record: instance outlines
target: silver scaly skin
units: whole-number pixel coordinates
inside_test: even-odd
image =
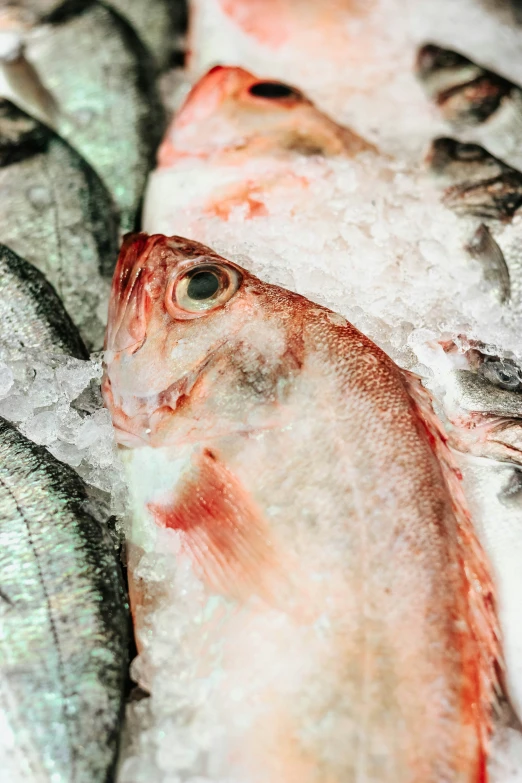
[[[0,222],[0,241],[42,271],[63,301],[89,348],[101,348],[104,327],[103,318],[98,311],[104,297],[104,275],[111,275],[117,250],[118,236],[116,215],[111,197],[95,172],[68,144],[49,128],[23,112],[8,101],[0,100],[0,196],[2,203]]]
[[[0,244],[0,346],[8,346],[11,357],[22,356],[27,349],[43,351],[52,354],[65,354],[80,359],[88,359],[88,354],[77,329],[74,325],[55,291],[38,269],[6,247]]]
[[[452,138],[442,137],[433,141],[426,157],[426,162],[430,173],[434,174],[445,188],[442,197],[443,204],[460,216],[477,219],[477,227],[466,246],[470,255],[482,264],[485,278],[496,292],[501,304],[508,303],[517,312],[522,311],[522,254],[520,240],[522,213],[522,173],[477,144],[462,142]]]
[[[115,763],[127,666],[128,619],[125,593],[116,552],[107,531],[87,510],[85,489],[74,471],[25,438],[6,422],[0,419],[0,710],[3,714],[0,736],[0,765],[2,780],[13,782],[29,780],[39,783],[107,783]]]
[[[57,101],[60,116],[55,125],[56,130],[70,142],[96,170],[111,192],[121,212],[121,229],[123,233],[135,228],[146,176],[152,164],[154,152],[163,129],[163,116],[153,79],[155,68],[150,57],[134,31],[122,17],[100,3],[87,0],[69,0],[44,19],[46,23],[29,32],[26,37],[27,57],[34,65],[42,81]],[[64,67],[64,63],[74,63],[74,67]]]

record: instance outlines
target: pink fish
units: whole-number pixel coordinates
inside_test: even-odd
[[[111,413],[128,472],[133,517],[129,536],[131,592],[139,642],[151,637],[140,604],[164,607],[166,585],[148,581],[139,568],[141,557],[171,559],[176,579],[188,574],[175,611],[185,633],[172,626],[172,654],[179,648],[196,663],[183,678],[184,720],[197,727],[208,715],[220,737],[212,745],[210,730],[201,741],[206,766],[198,774],[247,783],[343,783],[361,780],[374,783],[484,783],[495,667],[499,654],[489,567],[474,534],[445,437],[418,378],[398,368],[379,348],[340,316],[293,293],[264,282],[199,243],[177,237],[137,235],[126,238],[115,272],[106,341],[105,401]],[[190,594],[195,602],[183,615],[184,599]],[[189,696],[205,686],[205,699]]]
[[[282,82],[260,79],[242,68],[215,66],[196,84],[168,129],[158,154],[158,169],[150,177],[145,201],[144,226],[148,231],[186,230],[186,225],[180,225],[184,214],[197,212],[227,220],[234,208],[242,210],[246,218],[269,214],[268,198],[275,206],[281,201],[301,209],[310,197],[310,181],[321,176],[321,161],[330,158],[351,158],[363,152],[376,151],[374,146],[349,129],[338,125],[322,112],[299,90]],[[298,163],[311,160],[308,174],[298,173]]]

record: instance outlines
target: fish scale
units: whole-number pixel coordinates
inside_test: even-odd
[[[0,194],[3,206],[0,221],[0,241],[38,268],[55,288],[89,347],[99,347],[102,341],[103,317],[98,314],[109,284],[102,277],[112,272],[118,242],[117,221],[111,197],[97,175],[74,149],[49,128],[23,112],[8,101],[0,100]],[[26,230],[29,223],[32,231]]]
[[[3,732],[0,747],[3,779],[16,782],[25,769],[37,783],[105,783],[114,767],[127,666],[127,618],[124,588],[116,551],[105,528],[88,512],[85,488],[74,471],[51,457],[45,449],[30,442],[5,421],[0,419],[0,661],[2,709],[8,730]],[[16,742],[9,746],[9,733],[13,734]]]

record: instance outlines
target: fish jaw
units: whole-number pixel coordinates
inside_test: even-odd
[[[297,89],[274,80],[264,80],[239,67],[215,66],[196,84],[170,126],[158,151],[158,164],[160,169],[172,166],[187,157],[207,159],[226,156],[232,166],[253,156],[272,155],[287,156],[294,153],[305,155],[353,155],[366,150],[376,150],[373,146],[349,129],[339,126],[323,113]],[[256,90],[270,92],[271,87],[277,94],[256,94]]]
[[[203,318],[211,322],[208,330],[198,329],[197,318],[173,318],[167,310],[171,282],[188,264],[204,262],[211,264],[225,262],[222,258],[204,245],[177,237],[129,235],[123,245],[114,276],[105,346],[105,373],[102,386],[105,403],[112,414],[120,444],[128,446],[143,442],[156,446],[171,442],[175,436],[198,440],[203,432],[216,435],[229,428],[248,432],[261,427],[281,425],[286,415],[282,400],[291,375],[299,366],[299,338],[292,338],[287,342],[288,317],[278,326],[277,315],[266,319],[267,324],[260,329],[253,326],[258,311],[273,294],[270,287],[241,270],[243,296],[235,298],[230,304]],[[233,388],[245,389],[246,404],[239,421]],[[262,356],[263,372],[258,378],[256,367],[244,369],[242,364],[250,353],[255,364],[255,357]],[[224,378],[230,386],[230,394],[214,392],[214,386],[223,383]],[[230,364],[229,352],[232,345],[236,345],[237,365]],[[297,318],[305,300],[295,294]],[[207,409],[204,418],[194,412],[198,409]],[[227,268],[240,271],[238,267],[227,261]],[[222,352],[225,341],[230,348]],[[270,414],[262,407],[265,401]]]

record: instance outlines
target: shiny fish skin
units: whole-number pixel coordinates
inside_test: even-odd
[[[147,48],[159,68],[162,69],[168,66],[170,57],[176,45],[176,34],[179,34],[179,26],[182,14],[182,3],[173,0],[114,0],[104,0],[103,4],[110,7],[126,18]]]
[[[103,184],[88,164],[64,141],[51,130],[7,101],[0,100],[0,196],[2,203],[0,218],[0,241],[41,270],[56,290],[81,333],[89,348],[102,346],[103,320],[97,313],[103,298],[105,284],[99,273],[110,274],[117,254],[118,232],[113,203]]]
[[[461,142],[452,138],[443,137],[433,140],[426,157],[427,168],[445,187],[441,201],[459,216],[477,218],[480,222],[466,245],[466,251],[483,265],[485,278],[496,292],[501,304],[509,303],[516,312],[522,312],[522,250],[520,240],[522,228],[522,173],[478,144]]]
[[[56,99],[60,113],[56,128],[96,170],[109,189],[120,210],[122,233],[132,230],[136,227],[146,175],[153,162],[153,155],[163,129],[163,115],[154,83],[154,68],[151,58],[133,30],[122,17],[94,0],[68,0],[46,18],[46,23],[33,29],[26,36],[27,56],[35,66],[41,79]],[[23,107],[23,96],[16,96],[17,100]]]
[[[117,750],[127,665],[127,615],[125,594],[118,558],[108,534],[86,509],[86,492],[75,472],[26,439],[10,425],[0,419],[0,710],[5,714],[0,742],[0,765],[2,780],[44,783],[106,783],[111,777]]]
[[[224,728],[216,757],[206,746],[214,777],[256,783],[279,780],[321,783],[377,783],[484,782],[493,668],[497,652],[488,567],[474,538],[450,457],[428,399],[417,378],[403,372],[370,341],[339,316],[281,288],[266,284],[199,243],[175,237],[137,235],[126,240],[115,272],[108,325],[104,393],[127,464],[133,514],[129,543],[131,583],[141,547],[150,566],[153,551],[175,559],[177,569],[191,568],[202,584],[198,621],[186,643],[213,686],[204,705],[190,703],[183,708],[197,722],[202,710],[217,708]],[[223,304],[205,312],[182,310],[174,296],[184,275],[206,266],[237,282],[237,291]],[[142,589],[138,581],[130,587],[140,637]],[[252,696],[225,701],[246,683]],[[211,620],[216,602],[224,612]]]
[[[480,65],[458,52],[432,44],[426,44],[418,50],[416,66],[417,74],[429,98],[436,104],[445,120],[460,131],[466,133],[466,140],[475,141],[486,147],[492,153],[518,169],[522,168],[521,144],[522,140],[522,89],[508,79]]]
[[[162,68],[168,65],[170,56],[175,44],[175,35],[179,31],[183,16],[183,3],[177,0],[115,0],[100,0],[100,4],[105,6],[114,11],[124,18],[134,30],[158,66]],[[11,4],[16,9],[23,8],[27,13],[27,19],[31,20],[33,24],[42,22],[64,4],[64,0],[17,0]],[[11,5],[8,1],[7,8]]]
[[[6,247],[0,244],[0,345],[8,347],[12,356],[23,352],[27,349],[37,349],[45,352],[65,354],[80,359],[88,359],[88,353],[76,328],[55,291],[38,269]]]

